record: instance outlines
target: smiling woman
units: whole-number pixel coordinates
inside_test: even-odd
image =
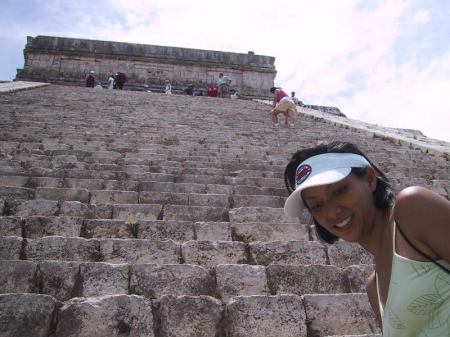
[[[356,242],[373,255],[376,262],[374,273],[369,276],[366,285],[368,296],[373,309],[378,318],[382,322],[383,334],[390,337],[417,336],[421,333],[427,336],[450,336],[450,247],[447,242],[450,235],[450,202],[431,191],[422,187],[408,187],[396,196],[387,178],[354,144],[334,142],[296,152],[285,169],[285,182],[290,195],[285,204],[285,212],[290,216],[299,216],[305,208],[312,214],[318,238],[328,243],[333,243],[340,239],[351,242]],[[430,314],[424,315],[423,305],[432,307]]]

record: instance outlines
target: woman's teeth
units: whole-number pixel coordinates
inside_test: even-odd
[[[335,225],[336,227],[341,228],[345,226],[350,222],[351,218],[352,217],[348,217],[348,218],[344,220],[338,224]]]

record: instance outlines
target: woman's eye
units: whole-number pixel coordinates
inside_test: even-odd
[[[322,209],[322,204],[319,203],[317,204],[312,205],[311,209],[313,212],[317,212],[320,211],[321,207]]]
[[[343,194],[347,190],[347,186],[343,186],[338,188],[333,192],[333,196],[334,194],[335,196]]]

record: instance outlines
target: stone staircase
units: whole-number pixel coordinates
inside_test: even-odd
[[[309,225],[309,215],[287,219],[282,209],[286,195],[283,179],[284,166],[294,151],[320,142],[336,139],[357,143],[385,171],[399,189],[411,184],[424,185],[449,198],[449,153],[432,153],[390,137],[382,137],[302,113],[295,128],[273,129],[267,115],[268,107],[258,102],[121,91],[106,91],[52,85],[31,90],[1,94],[0,171],[0,336],[67,337],[71,336],[240,337],[270,337],[379,336],[379,331],[364,291],[364,279],[372,269],[372,258],[357,246],[343,242],[333,245],[319,243]]]

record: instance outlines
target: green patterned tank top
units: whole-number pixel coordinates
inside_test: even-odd
[[[450,337],[450,275],[432,262],[423,262],[411,260],[396,254],[395,243],[396,224],[394,224],[393,236],[394,248],[391,275],[387,300],[384,310],[380,300],[377,280],[378,299],[382,321],[384,337]],[[443,266],[450,267],[450,263],[443,260],[438,260]]]

